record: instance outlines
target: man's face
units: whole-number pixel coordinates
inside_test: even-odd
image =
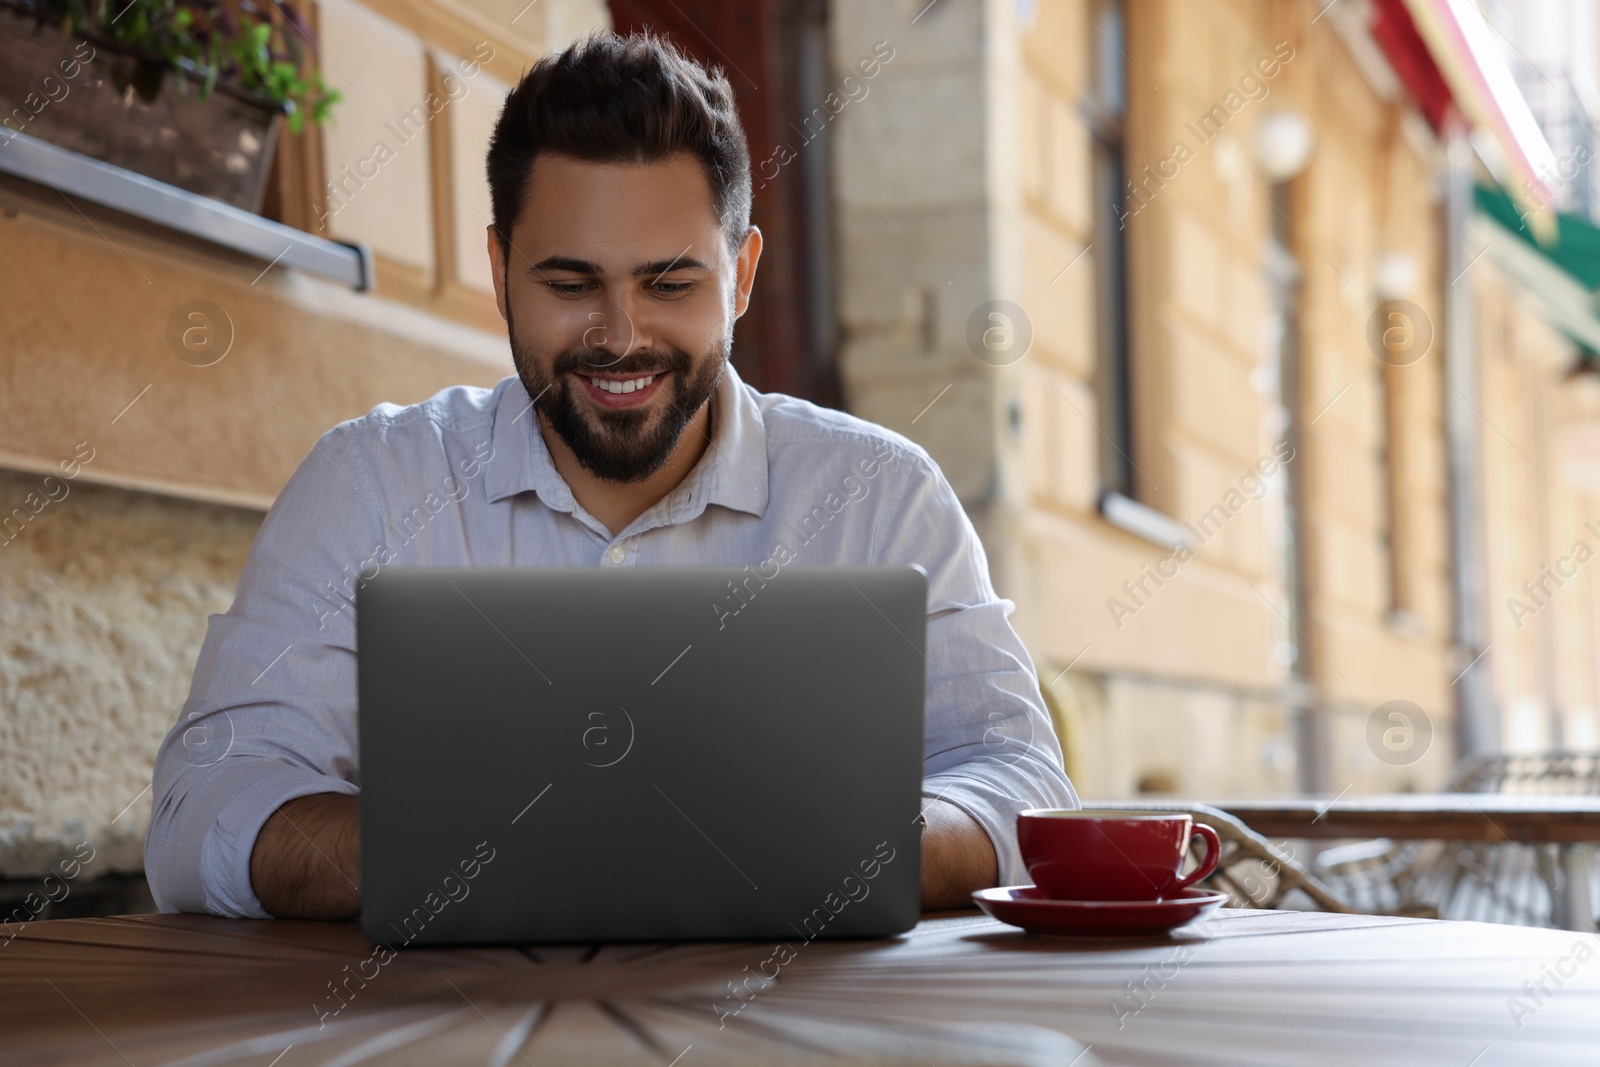
[[[664,465],[691,419],[713,394],[731,349],[734,322],[747,306],[761,235],[752,226],[736,258],[729,253],[701,164],[690,153],[649,164],[591,163],[549,153],[538,156],[508,252],[503,252],[491,229],[488,240],[500,310],[506,320],[518,375],[548,424],[584,468],[599,478],[619,482],[642,481]]]

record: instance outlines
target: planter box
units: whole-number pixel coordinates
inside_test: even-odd
[[[67,36],[29,14],[0,3],[0,152],[10,131],[22,133],[254,213],[260,212],[283,113],[282,107],[218,83],[205,101],[198,99],[199,82],[108,41]]]

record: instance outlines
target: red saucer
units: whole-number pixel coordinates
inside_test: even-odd
[[[1083,901],[1050,899],[1034,885],[981,889],[972,893],[973,903],[997,920],[1037,934],[1081,936],[1123,936],[1165,933],[1217,909],[1227,900],[1226,893],[1187,889],[1170,898],[1151,901]]]

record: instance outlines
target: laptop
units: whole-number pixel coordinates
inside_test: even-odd
[[[362,927],[369,939],[392,946],[415,944],[799,939],[881,937],[906,931],[919,919],[927,586],[920,567],[796,567],[771,572],[750,567],[528,568],[395,568],[357,591]]]

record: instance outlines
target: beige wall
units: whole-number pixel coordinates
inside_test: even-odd
[[[995,575],[1058,710],[1073,772],[1086,796],[1162,791],[1209,795],[1283,791],[1298,783],[1296,714],[1286,698],[1287,607],[1281,545],[1282,481],[1262,500],[1245,502],[1177,575],[1136,602],[1124,591],[1168,550],[1109,523],[1098,512],[1097,453],[1104,445],[1094,384],[1096,324],[1089,131],[1079,109],[1097,40],[1083,9],[1037,4],[1031,25],[1016,25],[1014,4],[934,7],[899,36],[848,13],[833,45],[837,63],[874,33],[889,37],[908,62],[889,71],[907,90],[841,117],[838,169],[858,186],[842,188],[844,364],[851,408],[914,436],[946,465],[986,538]],[[1418,268],[1413,300],[1441,319],[1434,145],[1406,130],[1402,109],[1372,92],[1329,24],[1307,5],[1129,3],[1127,159],[1133,177],[1186,142],[1193,154],[1129,222],[1135,441],[1139,499],[1178,522],[1196,520],[1219,502],[1278,440],[1264,247],[1274,216],[1251,147],[1255,124],[1272,107],[1293,105],[1319,132],[1315,155],[1292,191],[1293,251],[1303,267],[1304,396],[1285,398],[1305,421],[1339,398],[1310,428],[1298,466],[1307,483],[1308,635],[1320,653],[1308,668],[1325,728],[1327,773],[1335,789],[1426,788],[1454,762],[1440,349],[1415,366],[1387,372],[1365,344],[1380,255],[1404,251]],[[961,323],[986,298],[1019,303],[1034,327],[1033,349],[1013,367],[989,368],[964,349]],[[1382,762],[1366,743],[1367,717],[1391,699],[1415,701],[1435,727],[1431,751],[1407,767]],[[1282,40],[1295,54],[1208,144],[1189,128]],[[953,87],[986,63],[985,93],[934,109],[918,63],[937,59]],[[965,254],[937,243],[945,285],[909,244],[934,244],[938,226],[973,225]],[[917,340],[920,289],[937,292],[939,350],[929,354]],[[983,168],[927,154],[982,143],[990,157]],[[1399,581],[1391,595],[1388,499],[1393,492]],[[912,239],[908,243],[862,202],[868,197]],[[949,382],[957,383],[925,415],[915,416]],[[1138,610],[1113,619],[1111,597]],[[977,207],[978,170],[990,183]]]
[[[1548,327],[1495,269],[1489,256],[1473,278],[1479,348],[1483,358],[1484,488],[1496,514],[1488,526],[1490,649],[1505,748],[1525,750],[1556,745],[1590,749],[1600,746],[1600,704],[1596,673],[1600,666],[1600,594],[1594,557],[1600,557],[1600,518],[1593,472],[1575,467],[1563,452],[1567,434],[1600,425],[1600,382],[1591,374],[1568,380],[1565,374],[1578,358],[1573,345]]]
[[[1304,470],[1310,497],[1308,541],[1314,610],[1312,639],[1321,650],[1313,677],[1333,698],[1372,706],[1394,698],[1416,702],[1448,733],[1450,720],[1447,539],[1442,410],[1442,342],[1412,365],[1387,371],[1368,346],[1367,323],[1383,297],[1376,290],[1376,267],[1385,253],[1404,253],[1416,267],[1417,281],[1404,296],[1419,306],[1437,334],[1443,327],[1440,216],[1426,162],[1402,132],[1402,111],[1350,88],[1364,85],[1346,49],[1330,31],[1309,34],[1290,73],[1320,135],[1315,157],[1295,193],[1296,253],[1307,271],[1304,332],[1307,360],[1301,410],[1306,420],[1331,403],[1308,431]],[[1394,618],[1385,517],[1389,478],[1397,479],[1400,528],[1408,532],[1397,548],[1409,619]],[[1385,390],[1396,409],[1394,439],[1386,442]]]
[[[504,339],[425,314],[376,294],[356,294],[331,283],[276,268],[257,279],[265,265],[131,227],[84,204],[98,231],[65,205],[0,189],[0,200],[15,210],[0,212],[0,285],[19,295],[0,366],[7,396],[28,398],[0,422],[0,464],[16,469],[46,471],[85,440],[99,453],[80,477],[94,481],[264,508],[319,435],[338,421],[364,413],[380,401],[414,402],[454,382],[491,383],[512,371]],[[216,364],[199,368],[177,357],[168,345],[168,322],[190,301],[209,301],[222,311],[211,315],[219,338],[231,330],[231,348]]]

